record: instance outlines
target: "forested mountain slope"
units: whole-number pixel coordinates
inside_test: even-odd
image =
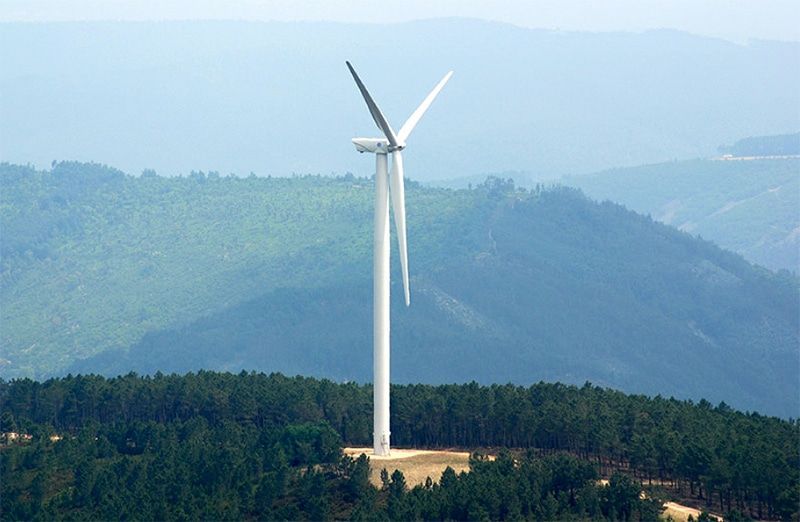
[[[101,159],[134,174],[150,167],[165,175],[184,174],[199,166],[226,173],[369,173],[371,167],[354,152],[349,138],[377,132],[343,63],[350,59],[393,126],[398,128],[447,70],[455,70],[455,76],[413,135],[414,152],[406,158],[408,171],[422,182],[515,170],[553,176],[716,154],[719,143],[730,143],[743,136],[796,131],[800,126],[797,109],[800,104],[800,42],[752,41],[745,45],[669,30],[624,33],[533,30],[495,22],[452,18],[393,24],[354,24],[315,22],[177,21],[142,22],[0,23],[0,134],[3,138],[0,160],[46,167],[53,159]]]
[[[735,160],[699,160],[675,162],[616,169],[589,175],[564,177],[562,183],[580,188],[591,198],[614,201],[692,234],[697,234],[735,252],[754,262],[775,270],[784,269],[797,272],[800,268],[800,159],[761,159]],[[733,149],[743,154],[752,154],[756,151],[775,152],[790,150],[799,135],[742,139]],[[777,147],[787,141],[783,149]]]
[[[3,273],[3,376],[74,372],[181,371],[200,368],[273,370],[364,381],[371,376],[371,183],[358,178],[222,178],[198,173],[188,178],[132,177],[98,165],[63,163],[46,173],[4,164],[2,168]],[[473,190],[455,191],[408,186],[408,203],[412,285],[411,308],[393,299],[393,377],[396,382],[534,382],[542,379],[581,383],[586,380],[631,391],[725,401],[737,407],[790,416],[798,412],[798,280],[752,266],[738,256],[612,204],[595,204],[571,189],[526,192],[495,179]]]

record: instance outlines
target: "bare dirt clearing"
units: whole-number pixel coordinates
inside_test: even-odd
[[[686,506],[681,505],[674,502],[667,502],[664,504],[665,510],[662,515],[663,518],[670,517],[677,522],[683,522],[687,521],[690,514],[696,521],[701,512],[700,510]],[[710,515],[720,521],[723,521],[722,517],[715,515]]]
[[[385,468],[390,475],[397,469],[402,472],[409,488],[424,483],[429,476],[433,482],[438,482],[443,471],[449,466],[457,473],[464,471],[469,471],[469,459],[470,453],[461,451],[401,449],[391,449],[391,456],[374,456],[372,448],[345,448],[344,453],[355,458],[364,453],[370,460],[370,479],[373,484],[379,487],[381,486],[380,471]]]

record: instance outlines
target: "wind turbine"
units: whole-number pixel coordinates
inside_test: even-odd
[[[389,304],[390,282],[389,270],[390,262],[389,193],[391,198],[399,244],[399,251],[406,307],[410,305],[406,228],[405,202],[402,151],[406,146],[406,140],[423,115],[452,75],[452,70],[446,74],[411,115],[396,134],[348,60],[347,65],[378,128],[383,132],[385,138],[353,138],[352,142],[360,153],[368,152],[376,154],[374,229],[373,337],[374,371],[373,397],[374,401],[373,455],[386,456],[390,454],[390,414],[389,410],[390,380],[390,309]],[[392,154],[392,171],[388,173],[388,154]]]

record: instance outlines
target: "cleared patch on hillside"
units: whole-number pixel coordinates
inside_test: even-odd
[[[664,504],[665,510],[662,515],[663,518],[667,519],[668,517],[677,522],[687,522],[689,515],[696,521],[702,512],[698,509],[671,502],[667,502]],[[711,514],[711,517],[719,521],[723,520],[722,516]]]
[[[355,458],[364,453],[370,460],[370,480],[377,487],[381,487],[380,472],[385,468],[390,476],[396,470],[400,470],[403,474],[409,488],[419,484],[424,484],[429,476],[433,482],[438,482],[444,470],[449,466],[458,474],[463,471],[469,471],[469,452],[440,450],[392,449],[390,456],[374,456],[372,448],[360,448],[344,448],[344,453]]]

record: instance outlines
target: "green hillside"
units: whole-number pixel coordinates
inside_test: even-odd
[[[186,178],[132,177],[98,165],[60,163],[47,173],[10,165],[2,165],[3,271],[2,345],[3,377],[92,371],[110,373],[247,368],[364,381],[371,377],[371,188],[369,180],[354,178],[225,178],[197,173]],[[396,382],[535,382],[542,379],[581,383],[586,380],[631,391],[724,401],[738,407],[793,417],[798,412],[798,284],[795,278],[753,267],[738,256],[612,204],[595,204],[569,188],[530,192],[495,179],[469,192],[409,186],[408,199],[412,307],[393,302],[393,377]]]
[[[800,159],[763,159],[759,160],[698,160],[657,164],[611,170],[589,175],[564,178],[561,182],[579,188],[592,198],[614,201],[692,234],[701,236],[742,255],[747,259],[775,270],[784,269],[797,272],[800,268]],[[751,138],[755,146],[769,146],[772,141],[761,142]],[[742,151],[750,141],[743,140]]]
[[[280,287],[313,288],[364,276],[371,267],[372,190],[367,180],[318,178],[222,179],[213,174],[196,173],[187,178],[128,177],[116,170],[93,164],[60,163],[50,172],[37,172],[27,168],[8,165],[0,166],[2,218],[3,357],[9,360],[3,369],[4,376],[40,375],[64,369],[70,362],[106,349],[130,345],[150,330],[194,320]],[[461,216],[472,195],[427,191],[418,194],[409,186],[414,201],[409,201],[412,228],[426,231],[414,237],[419,249],[440,243],[452,220]]]

